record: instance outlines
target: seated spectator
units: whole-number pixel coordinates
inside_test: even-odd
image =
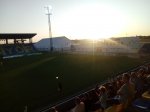
[[[51,110],[48,112],[58,112],[55,107],[53,107],[49,109]]]
[[[122,77],[122,76],[118,76],[116,79],[116,88],[118,91],[123,84]]]
[[[99,90],[93,90],[91,91],[92,103],[93,103],[97,102],[99,99]]]
[[[113,98],[116,94],[116,88],[115,83],[113,83],[109,85],[107,91],[108,98]]]
[[[98,83],[95,87],[95,90],[98,91],[99,91],[99,85]]]
[[[92,90],[91,93],[92,100],[89,102],[91,102],[89,110],[91,111],[95,111],[100,109],[101,107],[101,105],[99,101],[99,96],[100,92],[99,88],[96,90]]]
[[[146,65],[143,67],[144,71],[145,74],[149,74],[148,69],[148,65]]]
[[[140,71],[138,71],[137,74],[137,76],[135,84],[135,88],[137,92],[137,97],[140,97],[141,95],[144,91],[144,80]]]
[[[106,110],[107,104],[107,97],[108,99],[106,88],[103,86],[101,86],[100,89],[100,94],[99,101],[101,105],[102,109],[103,112],[105,108]]]
[[[125,110],[127,106],[131,103],[132,99],[134,98],[135,90],[133,83],[132,83],[128,80],[130,80],[130,78],[128,73],[124,73],[122,78],[124,83],[118,91],[117,93],[121,96],[121,100],[122,110]]]
[[[136,73],[135,72],[131,72],[130,80],[131,84],[132,82],[135,86],[137,78],[136,76]]]
[[[85,106],[85,112],[88,112],[86,111],[91,110],[92,102],[92,97],[88,94],[90,93],[85,93],[84,96],[84,101],[82,100],[84,102]]]
[[[85,106],[84,102],[80,101],[79,97],[77,97],[75,98],[75,102],[76,106],[70,111],[73,112],[85,112]]]
[[[107,103],[107,107],[117,104],[120,104],[120,100],[119,96],[116,96],[117,93],[115,92],[117,92],[116,87],[116,86],[114,83],[112,86],[111,84],[107,90],[107,97],[108,95]]]

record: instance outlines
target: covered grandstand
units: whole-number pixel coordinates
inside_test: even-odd
[[[2,33],[4,34],[0,34],[0,53],[3,58],[7,58],[16,57],[27,55],[34,53],[38,52],[37,51],[33,45],[32,42],[32,38],[37,34],[35,33]]]

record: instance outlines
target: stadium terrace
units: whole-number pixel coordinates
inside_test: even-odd
[[[36,50],[32,43],[32,38],[37,34],[35,33],[8,33],[4,34],[0,34],[0,43],[1,41],[0,49],[0,53],[3,57],[4,58],[20,57],[21,56],[30,54],[35,53],[36,53]]]

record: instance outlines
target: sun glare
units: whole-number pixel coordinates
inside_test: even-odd
[[[63,34],[73,38],[82,39],[82,38],[91,39],[97,39],[108,38],[118,34],[122,32],[126,27],[128,22],[126,18],[118,11],[109,6],[101,5],[92,4],[94,5],[89,4],[91,5],[81,6],[80,6],[73,8],[67,12],[63,13],[59,19],[60,22],[56,24],[58,25],[57,29],[59,33],[60,31],[62,35]]]

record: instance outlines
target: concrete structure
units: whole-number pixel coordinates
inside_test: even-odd
[[[64,36],[60,37],[54,37],[52,38],[53,44],[53,50],[56,51],[66,51],[70,50],[71,46],[71,40],[70,40]],[[40,51],[49,51],[50,49],[50,38],[47,38],[43,39],[38,42],[34,44],[35,48],[36,48]]]

